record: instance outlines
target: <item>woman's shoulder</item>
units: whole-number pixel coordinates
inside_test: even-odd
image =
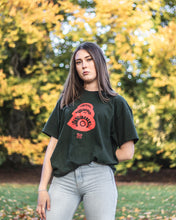
[[[132,111],[128,103],[124,97],[118,94],[119,95],[117,95],[112,98],[114,109],[115,112],[118,117],[121,115],[124,115],[130,112],[132,112]]]
[[[127,102],[125,98],[119,94],[116,95],[112,97],[111,96],[112,101],[116,104],[127,104]]]

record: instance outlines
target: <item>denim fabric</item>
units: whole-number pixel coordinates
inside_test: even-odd
[[[51,210],[46,212],[46,220],[72,220],[73,216],[79,205],[82,200],[83,202],[86,218],[86,220],[114,220],[115,216],[117,200],[117,190],[112,169],[108,165],[104,165],[93,162],[87,165],[83,165],[79,167],[75,170],[62,177],[53,177],[53,179],[49,191],[51,202]]]

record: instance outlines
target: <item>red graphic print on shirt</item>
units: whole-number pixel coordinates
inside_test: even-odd
[[[73,129],[80,131],[86,132],[91,130],[95,128],[95,123],[96,125],[94,118],[95,113],[93,109],[93,105],[89,103],[82,103],[73,111],[72,115],[73,115],[72,117],[67,124],[68,125]]]
[[[77,140],[78,139],[82,139],[83,135],[84,134],[78,133],[76,135]]]

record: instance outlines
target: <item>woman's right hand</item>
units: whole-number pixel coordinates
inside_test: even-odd
[[[41,220],[46,219],[45,210],[46,208],[49,212],[50,208],[50,199],[49,195],[47,191],[39,191],[38,198],[38,202],[36,210],[39,215],[41,219]]]
[[[38,204],[36,210],[38,213],[41,219],[42,220],[46,219],[45,210],[47,209],[49,212],[50,208],[50,197],[46,189],[47,189],[48,184],[52,174],[52,168],[50,159],[56,146],[58,140],[56,138],[52,137],[51,138],[46,151],[43,165],[42,170],[41,180],[40,181],[38,195]]]

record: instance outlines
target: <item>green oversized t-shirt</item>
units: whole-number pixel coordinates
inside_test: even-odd
[[[79,99],[78,99],[71,105],[60,108],[61,97],[59,100],[49,118],[42,131],[46,134],[54,137],[58,139],[56,147],[51,157],[51,163],[53,170],[53,175],[58,177],[62,176],[84,164],[88,164],[93,161],[98,163],[110,165],[112,167],[118,163],[115,153],[116,149],[126,142],[132,140],[136,143],[138,139],[138,136],[134,125],[132,112],[126,101],[122,96],[118,95],[114,97],[110,97],[109,101],[105,103],[101,101],[97,91],[88,91],[84,90]]]

